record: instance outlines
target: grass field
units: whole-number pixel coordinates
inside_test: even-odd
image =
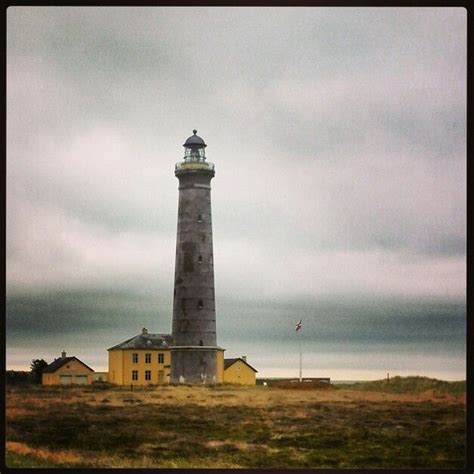
[[[115,387],[55,387],[29,386],[7,387],[6,464],[11,467],[246,467],[383,468],[430,467],[463,468],[465,459],[465,384],[441,382],[423,378],[394,378],[388,384],[384,381],[336,387],[303,387],[283,384],[279,387],[241,387],[219,386],[214,388],[174,386],[134,389]]]

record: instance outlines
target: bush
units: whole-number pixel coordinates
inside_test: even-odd
[[[23,371],[7,370],[6,373],[6,383],[9,385],[13,385],[30,384],[32,383],[31,376],[29,372]]]
[[[386,379],[367,382],[361,382],[350,385],[344,385],[345,389],[351,389],[367,391],[377,391],[393,393],[420,393],[428,391],[432,391],[439,394],[460,394],[466,391],[466,381],[450,382],[419,376],[412,376],[404,377],[396,376],[390,379]]]
[[[31,378],[34,383],[41,384],[42,382],[42,375],[43,371],[48,365],[48,363],[43,359],[33,359],[31,365]]]

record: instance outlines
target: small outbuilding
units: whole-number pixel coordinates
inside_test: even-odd
[[[256,376],[257,370],[247,363],[246,356],[243,356],[239,358],[232,358],[224,359],[224,372],[223,379],[224,383],[238,384],[243,385],[256,385]]]
[[[66,357],[66,352],[62,351],[61,358],[56,359],[43,370],[42,377],[42,385],[69,385],[73,384],[82,385],[91,384],[93,381],[94,370],[74,356],[70,357]]]

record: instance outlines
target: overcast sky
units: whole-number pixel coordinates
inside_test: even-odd
[[[466,214],[466,11],[461,8],[370,8],[10,7],[7,11],[7,367],[29,367],[32,358],[42,357],[50,361],[64,349],[98,370],[106,369],[108,348],[138,333],[144,325],[152,332],[170,332],[171,327],[178,188],[173,165],[183,157],[183,143],[195,127],[208,145],[207,157],[216,167],[212,197],[218,342],[230,357],[246,354],[261,376],[297,375],[301,338],[305,374],[336,378],[383,378],[387,373],[431,375],[447,379],[465,379]],[[304,330],[296,335],[293,324],[302,318]]]

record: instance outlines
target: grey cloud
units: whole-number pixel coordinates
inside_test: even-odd
[[[382,350],[390,352],[401,348],[412,353],[429,351],[462,353],[465,334],[465,304],[461,301],[412,300],[377,298],[301,299],[285,301],[269,300],[259,301],[222,297],[218,299],[218,326],[220,343],[231,348],[250,343],[260,344],[288,345],[288,349],[296,344],[294,326],[296,320],[303,319],[303,332],[297,337],[306,344],[311,342],[319,350],[340,353],[363,352]],[[171,322],[171,295],[162,296],[149,292],[134,292],[129,289],[117,290],[104,290],[94,289],[87,291],[73,291],[51,292],[11,296],[7,300],[7,326],[9,343],[14,346],[20,341],[31,338],[63,340],[71,334],[80,334],[82,339],[107,334],[105,343],[113,345],[123,338],[139,332],[143,326],[157,332],[169,332]]]
[[[228,337],[241,338],[252,318],[256,318],[259,323],[246,338],[259,339],[270,341],[284,341],[293,334],[295,322],[301,318],[304,322],[304,330],[301,334],[302,339],[332,344],[345,340],[350,346],[356,343],[362,344],[370,342],[376,345],[380,343],[397,345],[402,342],[419,343],[430,343],[449,340],[450,344],[459,340],[465,333],[465,304],[461,301],[444,301],[430,300],[420,301],[405,299],[389,299],[380,297],[366,298],[347,298],[334,298],[304,299],[292,300],[283,302],[275,301],[257,302],[233,300],[233,305],[226,301],[226,308],[235,307],[236,314],[227,314],[225,329],[221,332]]]
[[[73,332],[84,334],[92,333],[106,329],[116,334],[119,327],[124,331],[138,332],[144,324],[167,333],[171,322],[168,317],[171,309],[170,298],[165,298],[155,294],[137,293],[127,289],[102,290],[96,288],[88,290],[71,290],[40,292],[29,294],[20,294],[9,296],[6,307],[8,338],[14,341],[24,336],[28,337],[35,336],[39,337],[63,335]],[[162,328],[155,328],[159,324]]]

